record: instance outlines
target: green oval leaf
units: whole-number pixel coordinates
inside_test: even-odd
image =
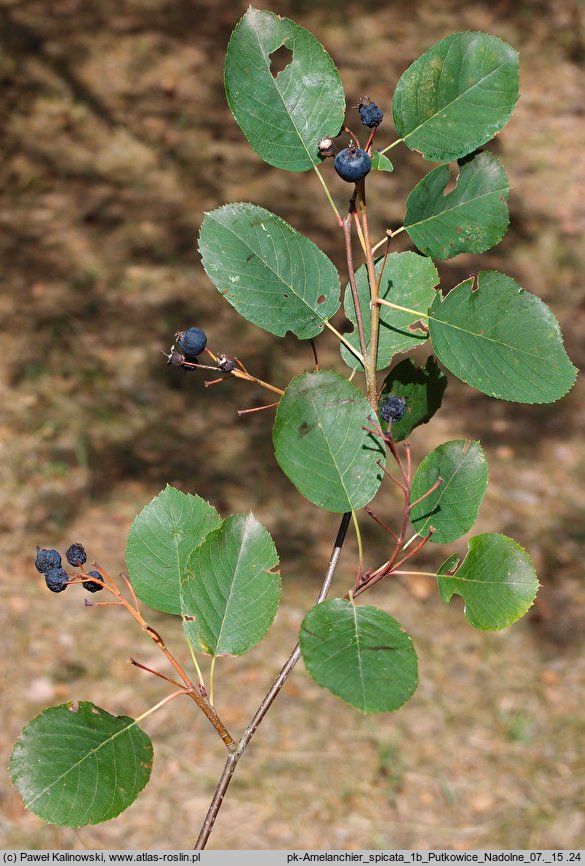
[[[307,670],[317,683],[365,713],[384,712],[398,709],[410,698],[416,688],[418,679],[417,660],[411,637],[405,632],[397,621],[383,611],[371,606],[357,606],[341,599],[334,599],[317,605],[309,611],[302,622],[300,634],[300,648]]]
[[[414,476],[411,492],[411,501],[415,502],[429,491],[439,478],[443,480],[438,488],[412,508],[410,515],[411,522],[417,533],[423,537],[432,526],[435,530],[430,540],[437,543],[446,543],[455,540],[470,530],[476,519],[488,484],[488,471],[484,453],[478,441],[462,440],[453,440],[440,445],[424,458]]]
[[[527,552],[512,539],[504,535],[487,533],[470,538],[468,555],[457,568],[457,556],[450,557],[442,566],[437,576],[439,591],[444,602],[448,603],[454,594],[461,595],[465,602],[465,615],[472,626],[484,630],[499,630],[507,627],[524,615],[534,602],[539,586],[537,577]],[[447,574],[455,569],[455,574]]]
[[[431,259],[412,252],[389,254],[384,268],[379,294],[380,298],[402,306],[419,308],[426,312],[436,294],[435,288],[440,280],[437,271]],[[416,314],[381,306],[377,366],[378,370],[387,368],[394,354],[412,349],[427,339],[427,333],[415,326],[420,317]],[[356,272],[355,277],[366,342],[369,348],[371,330],[370,293],[367,270],[364,264]],[[345,290],[344,310],[355,330],[344,336],[360,352],[356,313],[350,285]],[[341,345],[340,349],[344,362],[353,369],[363,369],[362,365],[346,347]],[[376,261],[376,272],[379,276],[383,263],[383,258]]]
[[[273,334],[283,337],[289,330],[301,339],[308,339],[321,333],[327,320],[339,310],[339,276],[334,265],[316,245],[270,211],[252,204],[238,203],[223,206],[205,215],[199,238],[199,248],[206,273],[229,303],[246,319]]]
[[[11,778],[29,810],[47,822],[61,826],[76,827],[96,824],[114,818],[131,805],[149,780],[152,766],[153,751],[150,739],[138,726],[135,720],[124,716],[113,716],[90,702],[83,701],[76,706],[70,703],[48,708],[26,725],[13,750],[10,765]]]
[[[473,278],[462,283],[442,298],[438,294],[429,311],[431,340],[437,357],[456,376],[476,389],[493,397],[523,403],[549,403],[560,399],[573,385],[577,372],[564,349],[559,325],[549,308],[536,296],[523,290],[512,278],[494,271],[485,271],[478,274],[475,288]]]
[[[518,54],[511,46],[495,36],[480,32],[459,32],[439,41],[409,67],[400,78],[394,95],[392,108],[396,129],[409,148],[419,150],[426,159],[436,161],[449,161],[465,156],[485,143],[504,127],[510,117],[518,96],[519,63]]]
[[[392,162],[384,155],[380,152],[374,151],[371,156],[371,169],[374,170],[389,172],[392,172],[394,169]]]
[[[345,98],[342,83],[332,59],[312,34],[289,19],[250,7],[233,31],[227,50],[225,66],[225,83],[227,99],[236,120],[252,147],[261,158],[271,165],[292,171],[304,171],[319,164],[318,143],[323,138],[337,136],[343,125],[345,112]],[[271,68],[271,55],[284,45],[293,54],[289,65],[274,77]]]
[[[363,429],[368,424],[373,411],[362,393],[351,383],[331,370],[302,374],[291,381],[279,403],[273,430],[273,441],[277,460],[282,470],[302,494],[313,503],[332,512],[344,513],[362,507],[373,498],[382,480],[382,472],[376,461],[384,460],[384,453],[378,441]]]
[[[184,493],[168,485],[162,492],[149,503],[135,519],[130,529],[126,550],[126,560],[129,578],[138,597],[152,608],[172,614],[181,614],[180,581],[193,550],[203,541],[207,534],[221,524],[221,519],[214,507],[200,497]]]
[[[271,571],[278,566],[278,554],[270,534],[251,514],[235,515],[225,520],[220,528],[210,533],[202,544],[192,554],[188,568],[182,579],[181,594],[184,630],[195,649],[211,655],[240,655],[255,646],[264,636],[274,619],[280,598],[280,575]]]
[[[416,427],[428,422],[441,406],[443,395],[447,385],[447,378],[438,366],[434,357],[429,355],[425,367],[417,367],[412,359],[406,358],[394,367],[384,381],[379,402],[379,406],[390,396],[404,397],[405,403],[405,412],[401,421],[393,421],[391,429],[392,437],[396,443],[406,439]],[[385,422],[379,417],[380,425],[384,426]]]
[[[506,232],[509,220],[507,202],[509,187],[507,176],[500,162],[489,153],[481,153],[460,166],[456,187],[445,195],[444,190],[450,180],[449,166],[441,166],[427,174],[409,195],[404,223],[407,233],[422,253],[435,259],[448,259],[462,252],[480,253],[486,251],[500,242]]]

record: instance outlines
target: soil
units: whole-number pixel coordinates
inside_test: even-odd
[[[0,500],[3,692],[2,768],[23,725],[46,706],[86,698],[114,713],[139,715],[166,695],[164,684],[127,664],[130,654],[146,665],[162,667],[152,646],[118,609],[82,607],[81,592],[48,595],[33,567],[34,545],[65,547],[78,539],[112,575],[122,571],[126,535],[134,515],[168,482],[211,500],[224,515],[251,509],[275,536],[282,562],[283,603],[267,641],[242,658],[217,661],[217,701],[228,727],[241,731],[290,650],[304,612],[313,604],[336,531],[336,515],[318,514],[277,470],[270,446],[271,411],[236,417],[235,410],[265,403],[260,390],[235,381],[205,389],[202,376],[167,367],[163,358],[177,330],[195,323],[207,331],[212,349],[238,355],[256,375],[280,385],[313,363],[309,345],[277,338],[245,324],[220,297],[201,269],[194,240],[204,212],[225,202],[246,200],[274,210],[321,245],[345,274],[339,239],[315,178],[269,168],[251,151],[226,107],[222,81],[223,57],[231,29],[247,5],[199,0],[0,0],[2,133],[1,196]],[[427,579],[377,587],[369,599],[392,613],[413,636],[419,656],[421,685],[401,712],[365,718],[316,685],[299,665],[241,762],[209,845],[217,849],[345,848],[581,848],[585,832],[584,678],[585,596],[584,390],[581,380],[564,400],[552,406],[527,407],[493,401],[450,378],[444,405],[434,422],[411,437],[415,460],[449,438],[481,438],[488,459],[491,483],[475,531],[504,531],[530,550],[543,585],[536,606],[520,623],[501,633],[477,633],[466,623],[458,600],[444,606]],[[459,29],[497,33],[521,51],[521,99],[511,121],[489,148],[501,158],[511,179],[511,228],[503,242],[482,257],[463,255],[439,267],[447,289],[479,268],[503,270],[550,305],[560,322],[573,363],[584,364],[585,148],[584,106],[585,6],[577,1],[410,2],[378,5],[275,0],[271,7],[317,34],[340,68],[350,106],[367,93],[387,112],[383,139],[391,142],[390,93],[403,70],[436,40]],[[222,746],[188,702],[176,701],[143,722],[156,747],[152,781],[133,806],[115,821],[75,831],[48,826],[27,811],[2,770],[0,844],[6,848],[191,848],[223,765]],[[375,236],[401,224],[407,194],[430,166],[404,147],[392,150],[396,172],[377,176],[372,202]],[[150,620],[189,665],[178,622],[154,611]],[[333,592],[344,593],[356,568],[356,544],[349,539]],[[361,518],[369,558],[382,562],[386,538]],[[345,370],[331,339],[317,341],[321,366]],[[398,502],[388,490],[375,507],[390,520]],[[446,551],[434,548],[423,555],[420,568],[437,567]],[[327,179],[341,207],[348,188],[330,172]]]

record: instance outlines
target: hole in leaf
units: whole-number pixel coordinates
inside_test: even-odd
[[[407,330],[413,333],[418,334],[422,333],[427,335],[429,330],[425,323],[421,320],[416,321],[407,326]]]
[[[449,181],[443,190],[443,196],[447,196],[456,188],[459,176],[459,165],[455,164],[451,164],[448,166],[450,174],[450,179]]]
[[[275,78],[290,65],[293,59],[293,52],[284,44],[268,55],[271,62],[270,70],[273,77]]]
[[[325,294],[324,296],[323,294],[319,296],[317,300],[317,303],[320,304],[324,303],[326,299]]]

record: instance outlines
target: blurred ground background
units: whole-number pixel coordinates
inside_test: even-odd
[[[222,83],[223,58],[230,31],[247,4],[195,0],[0,0],[2,106],[0,352],[0,475],[3,701],[0,844],[6,848],[186,848],[192,846],[223,763],[222,749],[188,702],[176,702],[144,723],[156,746],[152,783],[120,820],[78,831],[50,828],[24,810],[4,771],[12,744],[25,723],[48,704],[90,698],[111,712],[138,715],[166,694],[164,685],[127,665],[127,656],[160,665],[151,644],[118,610],[83,608],[80,590],[50,596],[33,568],[34,544],[65,547],[77,539],[114,575],[122,569],[125,539],[132,518],[167,482],[210,499],[224,514],[251,508],[274,534],[282,559],[283,605],[266,643],[241,659],[218,662],[219,707],[233,732],[240,731],[294,643],[299,622],[315,596],[336,530],[336,516],[316,513],[278,472],[269,446],[270,412],[237,420],[235,409],[263,403],[264,394],[239,382],[204,390],[201,377],[166,367],[161,354],[177,329],[197,323],[208,331],[211,348],[239,354],[253,372],[280,385],[313,362],[309,347],[247,327],[209,284],[195,253],[195,234],[205,211],[228,201],[249,200],[276,211],[323,246],[345,274],[338,236],[313,176],[292,176],[266,166],[252,153],[226,108]],[[508,532],[530,550],[543,585],[538,605],[521,623],[501,634],[478,634],[466,624],[457,599],[447,608],[426,583],[379,587],[368,597],[399,618],[418,646],[421,681],[415,697],[397,714],[365,719],[314,684],[299,666],[243,759],[210,843],[215,848],[426,848],[579,847],[585,838],[584,674],[585,584],[584,402],[581,384],[556,406],[524,407],[496,402],[452,381],[439,417],[412,437],[415,459],[449,437],[479,437],[487,451],[491,481],[477,530]],[[405,67],[439,38],[461,29],[490,30],[522,52],[522,97],[511,122],[490,148],[501,157],[511,178],[511,228],[503,243],[480,259],[464,256],[440,267],[444,286],[453,286],[479,266],[502,269],[550,304],[561,323],[572,360],[583,367],[585,183],[584,116],[585,6],[572,0],[385,3],[274,1],[271,8],[298,21],[321,38],[341,70],[350,106],[367,93],[388,112],[379,143],[394,140],[389,113],[392,88]],[[396,173],[372,179],[375,234],[401,223],[405,196],[430,166],[402,147],[392,152]],[[152,622],[184,658],[179,623],[153,612]],[[345,592],[356,566],[353,540],[346,546],[336,586]],[[331,340],[319,340],[321,365],[344,369]],[[365,524],[370,561],[381,560],[385,539]],[[331,187],[340,205],[349,193],[327,165]],[[422,559],[422,568],[440,565],[444,551],[434,548]],[[376,509],[391,515],[396,500],[386,491]]]

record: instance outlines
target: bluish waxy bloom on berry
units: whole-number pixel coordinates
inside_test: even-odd
[[[66,589],[69,578],[67,574],[63,568],[61,566],[52,569],[45,574],[45,581],[49,590],[56,593],[60,592]]]
[[[391,396],[383,401],[379,409],[380,416],[386,421],[399,421],[403,418],[405,411],[405,399],[397,396]]]
[[[96,592],[101,590],[104,588],[102,584],[98,583],[94,580],[88,580],[84,579],[82,584],[83,588],[90,592]],[[97,578],[98,581],[104,581],[100,574],[96,571],[88,571],[88,577]]]
[[[35,564],[37,571],[44,574],[52,570],[60,567],[62,562],[61,556],[57,550],[53,549],[47,549],[39,548],[36,555]]]
[[[177,336],[178,340],[178,347],[188,361],[193,361],[204,350],[207,344],[207,338],[205,333],[200,329],[196,327],[191,327],[183,332],[179,332]]]
[[[364,97],[360,102],[358,108],[362,124],[370,128],[378,127],[381,123],[383,119],[383,113],[376,103],[372,102],[368,97]]]
[[[362,149],[358,147],[348,147],[341,151],[336,157],[334,163],[335,170],[342,179],[348,182],[356,182],[362,179],[368,174],[371,169],[371,160],[368,154]]]
[[[87,560],[87,556],[84,548],[80,543],[75,543],[70,546],[66,552],[66,559],[69,564],[74,567],[78,567],[84,564]]]

